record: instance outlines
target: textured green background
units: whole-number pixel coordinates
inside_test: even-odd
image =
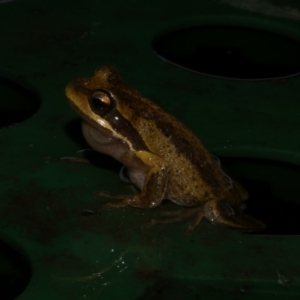
[[[253,82],[234,81],[203,76],[183,70],[159,59],[153,51],[151,45],[153,39],[165,31],[183,26],[220,22],[276,30],[300,40],[300,6],[297,1],[177,1],[96,1],[63,0],[59,1],[16,0],[8,3],[0,2],[0,75],[14,80],[31,91],[41,103],[36,115],[23,122],[0,131],[0,155],[1,159],[0,178],[0,225],[2,240],[16,248],[28,261],[32,270],[32,277],[28,287],[17,299],[194,299],[247,299],[272,297],[286,300],[286,293],[298,300],[300,282],[299,237],[285,237],[246,235],[214,226],[203,221],[191,236],[184,234],[185,223],[147,228],[143,225],[159,212],[128,208],[104,212],[100,216],[82,217],[82,208],[97,208],[97,204],[106,200],[93,197],[93,191],[105,190],[115,193],[130,192],[130,187],[120,181],[117,173],[119,166],[111,160],[101,157],[97,165],[60,162],[61,157],[76,155],[76,151],[85,147],[79,128],[76,113],[69,108],[64,95],[64,88],[69,81],[77,77],[91,76],[96,68],[103,65],[111,65],[117,68],[124,80],[184,122],[198,135],[212,152],[221,156],[255,157],[276,159],[300,165],[300,77],[276,80]],[[21,277],[26,267],[19,269],[3,255],[0,264],[0,281],[8,277]]]

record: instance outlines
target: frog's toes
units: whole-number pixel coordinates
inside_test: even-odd
[[[202,220],[204,216],[204,213],[202,207],[200,210],[199,208],[197,212],[196,212],[194,217],[188,224],[186,231],[187,234],[191,233]]]
[[[192,221],[190,221],[188,227],[186,231],[188,233],[192,232],[202,219],[204,215],[202,207],[197,207],[193,208],[187,208],[182,210],[170,211],[165,211],[161,212],[161,218],[159,219],[153,219],[145,226],[153,226],[157,224],[166,224],[173,223],[192,218]]]
[[[96,195],[94,196],[101,197],[109,199],[123,199],[128,196],[124,195],[111,195],[110,193],[101,191],[99,192],[95,192],[94,194]]]
[[[115,208],[119,208],[128,206],[128,205],[127,201],[121,200],[122,201],[109,202],[102,205],[101,204],[100,210],[105,210]]]

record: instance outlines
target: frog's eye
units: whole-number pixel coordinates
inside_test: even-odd
[[[106,93],[102,91],[95,91],[90,98],[90,106],[93,112],[102,117],[105,115],[113,108],[114,104],[112,99],[109,94]]]

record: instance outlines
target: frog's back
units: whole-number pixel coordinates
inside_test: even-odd
[[[143,140],[149,151],[159,156],[169,163],[170,169],[170,178],[166,198],[182,205],[195,205],[201,201],[206,201],[212,199],[223,198],[223,192],[226,188],[228,184],[227,178],[225,177],[218,164],[201,142],[187,127],[175,118],[164,111],[149,100],[144,98],[144,108],[135,120],[134,125],[138,130],[138,132],[142,132]]]

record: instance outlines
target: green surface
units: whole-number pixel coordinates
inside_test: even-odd
[[[300,299],[300,262],[299,258],[300,236],[261,236],[238,233],[202,222],[192,235],[186,235],[184,223],[147,228],[145,224],[160,213],[158,209],[150,211],[128,208],[104,212],[99,216],[81,216],[83,208],[94,209],[107,200],[95,198],[93,191],[104,190],[114,193],[132,192],[130,186],[120,181],[118,174],[119,165],[101,155],[92,165],[61,162],[60,157],[77,156],[76,151],[85,148],[75,112],[70,109],[65,99],[64,88],[68,82],[76,77],[90,76],[97,67],[108,64],[116,67],[126,81],[188,125],[203,141],[214,154],[224,157],[250,157],[277,160],[300,166],[300,77],[266,81],[235,81],[204,76],[189,72],[159,59],[151,47],[153,40],[164,32],[181,27],[218,21],[223,24],[247,25],[266,30],[271,29],[300,41],[300,5],[295,1],[253,1],[252,5],[247,1],[187,1],[175,3],[156,1],[147,2],[137,1],[42,1],[30,0],[24,1],[0,2],[0,75],[28,89],[40,104],[38,111],[30,118],[19,124],[0,130],[0,153],[1,159],[0,180],[0,231],[2,241],[18,250],[21,256],[17,258],[0,250],[0,291],[9,282],[20,286],[31,276],[30,283],[18,299],[169,299],[277,299]],[[265,169],[264,164],[251,170],[251,163],[240,170],[233,165],[234,170],[243,177],[255,176],[259,179],[271,181],[281,169]],[[289,168],[283,188],[278,187],[282,196],[292,177]],[[14,287],[9,295],[0,299],[11,299],[18,288]],[[0,85],[8,94],[7,81],[1,80]],[[1,95],[1,107],[6,107],[7,98]],[[284,219],[277,217],[277,223],[285,227]],[[294,194],[289,200],[300,203]],[[275,215],[271,208],[266,214]],[[274,186],[280,185],[280,180],[275,181]]]

